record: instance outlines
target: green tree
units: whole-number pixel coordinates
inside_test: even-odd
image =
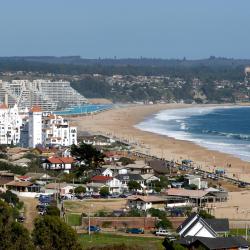
[[[132,180],[130,180],[127,185],[128,185],[129,190],[136,190],[141,189],[141,185],[136,181]]]
[[[126,157],[122,157],[119,159],[119,163],[120,161],[122,165],[125,166],[129,164],[134,164],[135,163],[134,160],[131,159]]]
[[[75,188],[74,191],[75,194],[81,194],[86,193],[86,188],[83,186],[79,186]]]
[[[50,205],[51,206],[47,206],[46,210],[46,214],[52,216],[60,216],[60,209],[59,211],[58,207]]]
[[[82,143],[78,146],[74,144],[71,147],[71,152],[72,156],[76,157],[80,163],[77,167],[76,165],[76,176],[78,177],[83,176],[85,171],[89,170],[93,170],[99,167],[104,161],[104,156],[101,152],[96,149],[91,145],[85,144],[86,143]]]
[[[43,250],[69,250],[67,249],[76,250],[80,250],[81,247],[77,239],[77,236],[74,230],[64,222],[60,218],[56,216],[51,216],[45,215],[47,216],[36,218],[34,225],[34,229],[32,234],[34,243],[37,248]]]
[[[158,222],[156,224],[156,228],[161,228],[165,229],[172,228],[172,225],[171,220],[170,222],[167,218],[163,218]]]
[[[99,190],[101,191],[99,192],[102,197],[105,197],[109,195],[109,188],[107,187],[103,187]]]
[[[20,202],[18,196],[10,191],[8,190],[4,193],[0,194],[0,198],[4,200],[6,202],[13,205],[18,209],[21,209],[23,206],[23,202]]]
[[[23,227],[24,226],[17,222],[15,222],[16,216],[16,210],[14,209],[5,202],[0,200],[0,240],[1,244],[0,249],[5,250],[31,250],[35,249],[31,240],[28,230]]]
[[[200,217],[202,217],[204,219],[209,219],[216,218],[214,216],[210,214],[205,210],[200,210],[199,213]]]

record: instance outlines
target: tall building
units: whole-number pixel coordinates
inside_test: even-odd
[[[7,108],[9,107],[5,104],[0,104],[0,144],[12,144],[14,145],[19,144],[20,140],[20,129],[22,125],[22,120],[19,114],[18,109],[16,105],[12,108]]]
[[[60,116],[53,114],[46,114],[43,116],[42,123],[42,127],[43,143],[44,145],[57,146],[61,145],[62,146],[69,146],[73,144],[77,144],[77,127],[73,126],[70,125],[69,121],[61,116]]]
[[[10,82],[0,80],[0,100],[5,98],[7,95],[9,102],[9,106],[13,107],[15,103],[21,109],[30,108],[34,106],[38,106],[42,108],[43,111],[47,111],[58,110],[72,106],[78,106],[87,103],[87,99],[70,86],[70,82],[61,80],[57,81],[53,81],[49,80],[40,79],[31,81],[29,80],[13,80]]]
[[[40,107],[39,106],[35,106],[31,108],[29,112],[28,129],[28,146],[32,148],[34,148],[38,145],[41,145],[42,143],[42,111]]]

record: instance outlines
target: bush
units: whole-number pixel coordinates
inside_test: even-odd
[[[60,216],[60,210],[55,206],[48,206],[46,209],[46,214],[52,216]]]
[[[156,228],[161,228],[165,229],[172,228],[172,223],[166,218],[161,219],[159,222],[156,223]]]
[[[134,164],[135,163],[134,160],[131,159],[126,157],[122,157],[119,159],[119,163],[120,161],[122,165],[125,166],[129,164]]]
[[[202,217],[204,219],[209,219],[216,218],[210,214],[206,211],[204,210],[200,210],[199,213],[200,217]]]
[[[109,188],[107,187],[103,187],[99,190],[101,191],[99,192],[102,197],[105,197],[109,195]]]
[[[79,186],[75,188],[74,191],[75,194],[81,194],[86,193],[86,188],[82,186]]]

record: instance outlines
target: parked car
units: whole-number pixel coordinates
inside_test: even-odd
[[[101,197],[100,194],[92,194],[92,196],[91,197],[96,199]]]
[[[17,221],[21,223],[23,223],[24,222],[26,218],[22,215],[20,215],[19,217],[18,215]]]
[[[120,196],[119,194],[119,198],[125,198],[129,197],[125,194],[121,194]]]
[[[129,228],[131,229],[127,229],[127,233],[136,234],[144,234],[144,230],[139,228]]]
[[[94,232],[100,232],[101,230],[102,229],[98,226],[96,226],[92,225],[92,226],[86,228],[87,231]]]
[[[167,230],[163,229],[158,229],[155,233],[156,236],[166,236],[171,235]]]

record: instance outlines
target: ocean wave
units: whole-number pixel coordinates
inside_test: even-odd
[[[231,108],[233,109],[242,107],[229,107],[227,106],[223,107],[198,108],[179,109],[173,110],[169,110],[163,111],[148,119],[136,125],[137,128],[146,131],[163,135],[174,138],[179,140],[183,140],[190,141],[198,145],[202,146],[211,150],[214,150],[229,154],[242,159],[243,160],[250,161],[250,134],[221,132],[222,131],[204,129],[202,130],[196,128],[191,125],[193,120],[194,119],[184,120],[193,116],[205,115],[214,112],[219,115],[223,115],[223,113],[217,109],[226,109]]]
[[[195,116],[199,116],[208,114],[214,112],[215,110],[233,108],[237,108],[239,107],[223,106],[215,106],[213,107],[195,107],[187,108],[175,109],[171,109],[165,110],[160,112],[155,115],[155,119],[163,121],[169,121],[174,120],[179,123],[184,119],[191,118],[189,117]]]
[[[250,135],[248,134],[244,134],[230,133],[222,132],[211,130],[202,130],[202,133],[206,134],[210,134],[214,135],[223,136],[229,138],[237,139],[239,140],[243,140],[250,141]]]

